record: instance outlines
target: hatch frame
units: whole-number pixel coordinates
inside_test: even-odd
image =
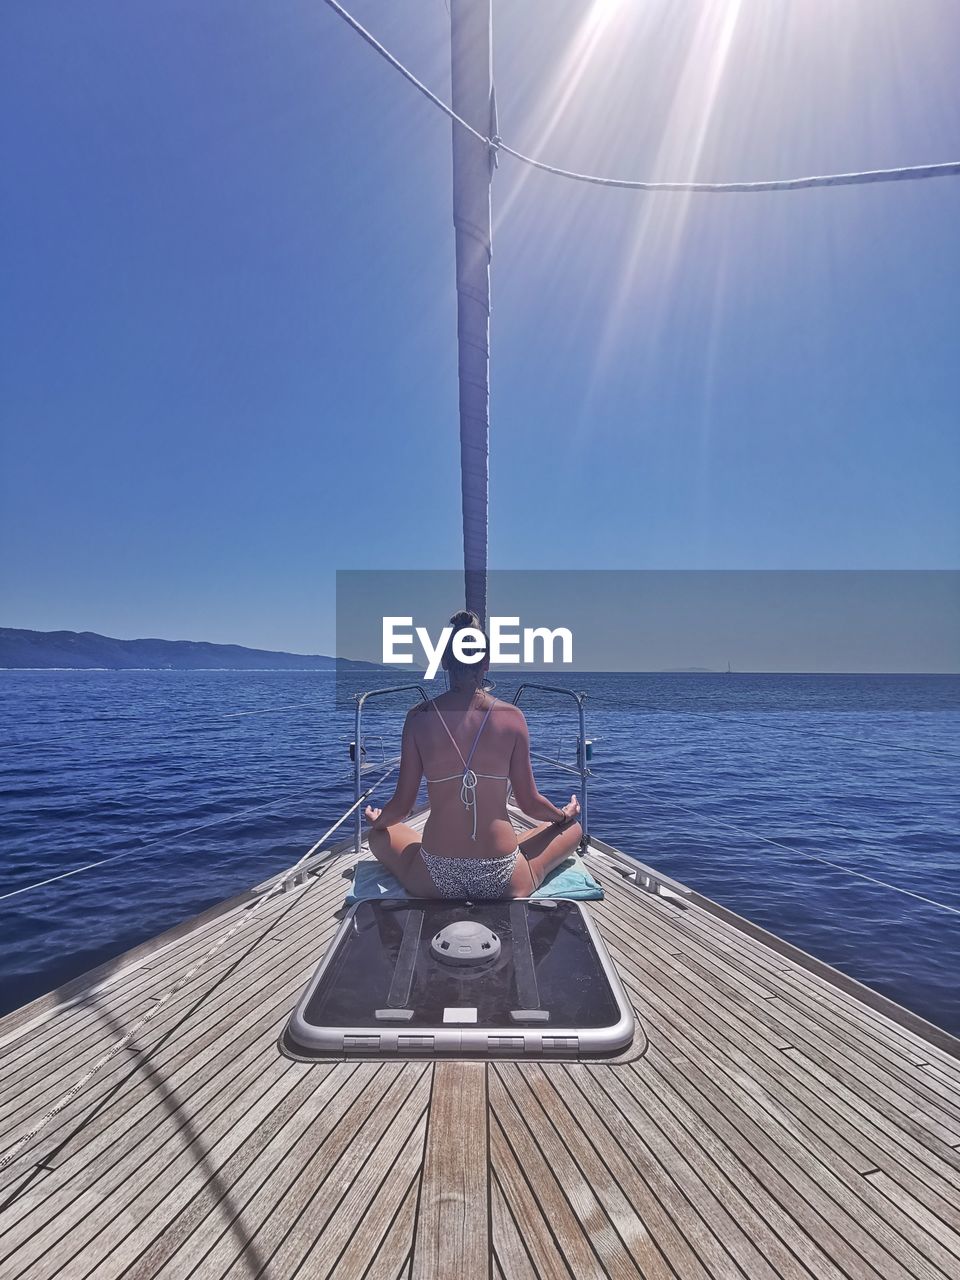
[[[446,1060],[457,1056],[486,1059],[505,1057],[546,1061],[584,1057],[599,1059],[615,1057],[629,1050],[637,1029],[636,1014],[602,938],[583,902],[565,899],[512,899],[510,905],[523,904],[527,911],[546,909],[562,901],[564,906],[577,912],[598,960],[619,1015],[614,1025],[590,1028],[544,1022],[533,1026],[517,1022],[479,1028],[467,1023],[413,1028],[402,1022],[367,1022],[353,1026],[321,1027],[307,1020],[304,1014],[361,908],[379,900],[366,900],[353,904],[346,912],[337,931],[294,1008],[280,1040],[290,1055],[300,1060],[347,1054],[386,1059],[436,1057]],[[453,900],[397,899],[393,909],[415,909],[419,903],[457,905]]]

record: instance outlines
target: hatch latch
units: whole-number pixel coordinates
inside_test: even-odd
[[[573,1035],[571,1036],[544,1036],[542,1040],[543,1049],[545,1053],[552,1053],[575,1054],[579,1053],[579,1036]]]
[[[364,1052],[378,1052],[380,1045],[380,1035],[373,1035],[348,1034],[343,1036],[343,1051]]]

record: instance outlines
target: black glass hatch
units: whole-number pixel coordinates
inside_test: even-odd
[[[589,918],[578,903],[560,900],[469,903],[427,900],[363,902],[352,908],[293,1014],[285,1036],[288,1048],[298,1056],[342,1050],[364,1053],[430,1052],[566,1054],[617,1052],[633,1039],[633,1016],[612,963]]]

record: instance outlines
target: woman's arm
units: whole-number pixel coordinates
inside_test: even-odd
[[[512,753],[509,774],[514,795],[520,808],[530,817],[536,820],[561,823],[579,814],[579,806],[575,799],[562,809],[547,799],[539,792],[534,778],[530,756],[529,731],[523,714],[518,712],[517,738]]]
[[[415,803],[423,773],[422,759],[414,737],[412,718],[418,707],[407,713],[402,735],[400,767],[396,787],[392,797],[380,811],[369,806],[364,813],[372,828],[381,830],[405,820]]]

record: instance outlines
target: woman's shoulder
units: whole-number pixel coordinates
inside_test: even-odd
[[[492,712],[497,715],[498,722],[502,727],[514,728],[517,732],[526,730],[526,720],[522,711],[514,703],[497,699]]]
[[[407,711],[404,726],[404,732],[413,735],[416,740],[420,740],[427,729],[427,715],[429,711],[430,702],[420,700]]]

